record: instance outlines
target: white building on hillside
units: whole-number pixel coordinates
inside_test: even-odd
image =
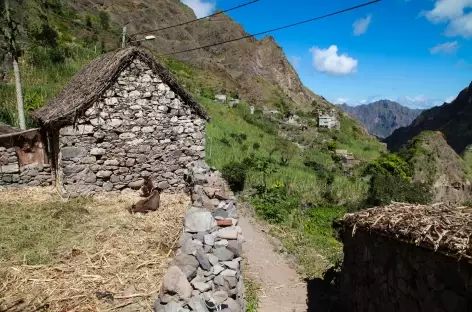
[[[320,115],[318,121],[318,126],[321,127],[330,128],[328,129],[335,128],[337,125],[337,120],[335,116],[324,115]]]

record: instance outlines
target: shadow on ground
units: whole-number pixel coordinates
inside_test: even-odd
[[[340,272],[338,272],[333,269],[329,269],[324,275],[323,278],[306,279],[307,287],[307,312],[338,312],[342,311],[340,303],[339,286],[339,282]]]

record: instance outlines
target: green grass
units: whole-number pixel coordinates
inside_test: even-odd
[[[317,277],[322,277],[323,272],[332,265],[342,256],[342,244],[335,238],[331,223],[336,219],[344,215],[346,209],[342,207],[324,207],[322,208],[314,208],[304,211],[298,211],[293,214],[286,224],[279,226],[272,226],[270,232],[271,235],[281,240],[286,250],[297,257],[299,272],[303,275],[310,278]]]
[[[85,222],[89,217],[89,211],[83,207],[90,200],[84,199],[73,199],[66,202],[56,200],[35,202],[31,201],[16,202],[13,208],[11,202],[4,200],[0,201],[0,257],[3,261],[22,262],[29,265],[46,264],[52,262],[55,258],[54,251],[70,244],[69,240],[81,232],[77,225]]]

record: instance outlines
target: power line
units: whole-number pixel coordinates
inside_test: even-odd
[[[374,0],[372,1],[355,6],[338,11],[321,16],[306,20],[291,24],[269,30],[260,32],[255,34],[250,34],[237,38],[213,44],[198,47],[186,50],[164,54],[164,56],[168,56],[197,50],[211,47],[223,44],[241,40],[248,38],[253,37],[260,35],[265,34],[292,27],[311,22],[317,20],[325,18],[353,10],[366,6],[367,6],[383,0]]]
[[[247,6],[256,2],[258,2],[261,0],[254,0],[250,2],[249,2],[221,11],[214,13],[210,15],[192,20],[178,24],[161,28],[153,30],[140,32],[128,35],[132,36],[151,33],[169,29],[172,28],[181,26],[195,22],[204,19],[221,14],[227,12],[238,9],[242,7]]]

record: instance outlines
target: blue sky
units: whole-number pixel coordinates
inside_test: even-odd
[[[323,96],[334,103],[346,102],[352,106],[385,98],[398,101],[410,107],[427,108],[452,99],[472,81],[472,0],[384,0],[369,6],[321,20],[272,33],[298,72],[303,83],[314,92]],[[253,4],[228,13],[235,21],[242,24],[248,33],[254,33],[333,12],[365,2],[361,0],[322,1],[318,0],[261,0]],[[250,1],[246,0],[181,0],[194,9],[198,17],[210,14],[216,8],[225,9]]]

